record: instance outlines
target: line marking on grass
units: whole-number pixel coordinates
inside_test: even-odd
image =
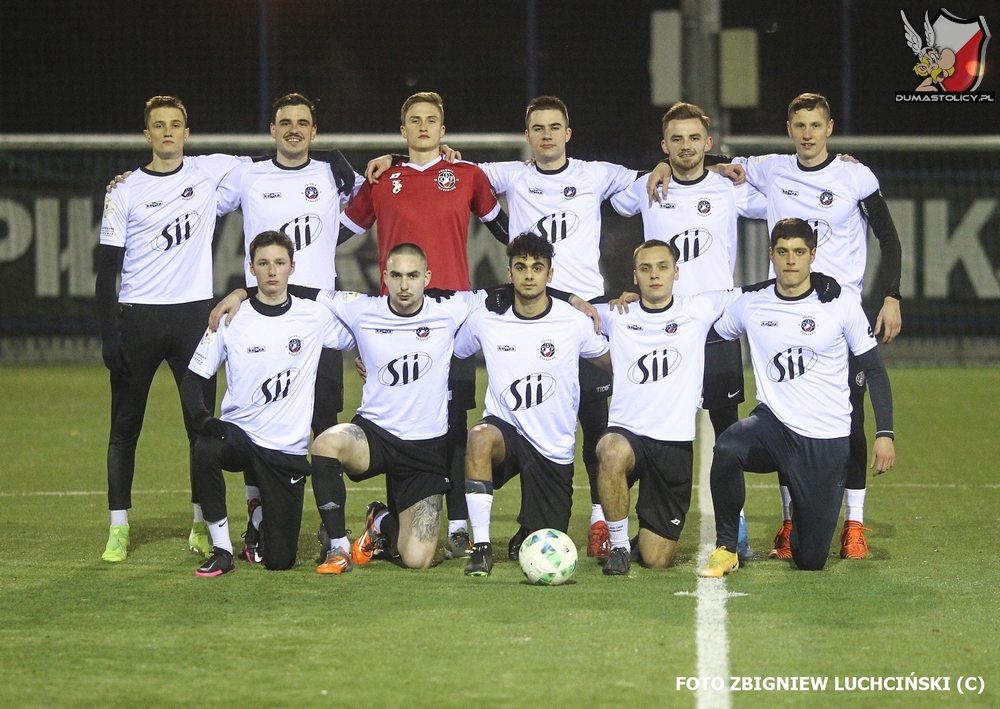
[[[723,678],[724,689],[718,690],[699,686],[696,706],[700,709],[731,709],[731,699],[728,680],[730,676],[726,602],[728,596],[724,579],[707,579],[698,577],[695,594],[697,600],[696,611],[697,677]],[[701,517],[700,538],[701,543],[696,563],[698,569],[703,566],[714,549],[716,540],[714,509],[710,487],[710,471],[714,445],[714,432],[707,410],[698,411],[699,466],[698,473],[699,509]]]

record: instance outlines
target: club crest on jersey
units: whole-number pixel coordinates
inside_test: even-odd
[[[816,323],[814,319],[809,317],[806,317],[801,321],[800,326],[802,333],[807,334],[811,334],[815,332],[816,328]]]
[[[378,371],[378,381],[385,386],[403,386],[415,382],[430,370],[432,361],[428,354],[421,352],[414,352],[392,359]]]
[[[540,347],[540,356],[545,360],[550,360],[554,357],[556,350],[554,343],[551,341],[544,341]]]
[[[451,169],[443,169],[438,173],[437,182],[438,187],[443,191],[451,191],[456,188],[458,180],[454,173]]]
[[[573,211],[563,211],[548,215],[538,220],[534,226],[535,232],[550,243],[554,244],[566,239],[576,231],[580,223],[579,217]]]
[[[319,190],[314,184],[310,184],[305,187],[304,194],[307,200],[312,201],[316,201],[319,197]]]
[[[195,191],[193,186],[187,186],[183,191],[181,197],[184,199],[189,199],[194,196]]]
[[[425,326],[421,326],[416,328],[415,332],[417,339],[422,340],[426,340],[430,335],[430,328]]]
[[[677,370],[682,360],[680,353],[675,348],[659,348],[641,356],[632,364],[628,371],[628,379],[636,384],[643,384],[657,382]]]
[[[177,217],[167,223],[150,243],[152,249],[158,251],[167,251],[178,247],[188,242],[191,238],[200,219],[198,211],[191,211]]]
[[[568,186],[563,189],[563,194],[565,198],[570,199],[575,197],[577,193],[577,188],[574,186]]]
[[[824,190],[819,196],[819,200],[820,204],[824,207],[828,207],[832,206],[834,200],[834,196],[832,192],[828,190]]]
[[[775,354],[770,360],[766,369],[766,374],[772,382],[780,383],[800,378],[814,366],[817,360],[815,352],[810,347],[792,347]]]
[[[865,374],[863,371],[859,371],[855,376],[855,382],[857,387],[863,387],[865,384]]]
[[[664,332],[668,335],[675,335],[678,330],[678,325],[675,321],[667,324],[664,328]]]
[[[289,368],[264,380],[257,388],[252,398],[252,403],[256,406],[262,406],[282,400],[288,397],[293,388],[299,373],[298,368]]]
[[[293,337],[289,339],[288,346],[288,350],[290,354],[295,355],[299,354],[302,347],[302,343],[300,337]]]
[[[546,373],[534,373],[513,381],[505,390],[503,397],[505,402],[512,411],[524,410],[541,404],[551,398],[556,388],[555,378]]]
[[[704,216],[710,214],[712,208],[711,204],[709,200],[700,200],[697,205],[697,210],[699,214]]]

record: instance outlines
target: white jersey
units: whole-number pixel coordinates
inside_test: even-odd
[[[428,440],[445,435],[448,428],[447,412],[448,380],[456,333],[471,312],[483,306],[485,291],[459,292],[439,302],[425,295],[420,311],[408,316],[395,314],[389,307],[388,296],[373,297],[351,292],[323,291],[318,300],[340,318],[353,333],[367,373],[358,414],[402,440]]]
[[[485,415],[493,415],[513,425],[543,457],[560,464],[572,464],[574,457],[576,420],[580,396],[578,374],[580,357],[595,358],[609,350],[608,341],[596,334],[591,320],[565,302],[550,297],[550,307],[543,315],[530,319],[519,317],[512,307],[502,315],[481,309],[474,312],[459,333],[455,347],[455,355],[463,359],[482,349],[485,358],[489,382],[486,397]]]
[[[254,443],[262,447],[295,455],[306,455],[313,412],[315,381],[321,348],[346,349],[354,346],[354,340],[348,330],[324,308],[315,302],[291,297],[289,310],[273,315],[264,315],[256,309],[257,301],[245,300],[229,326],[220,326],[217,332],[206,331],[188,366],[191,371],[205,378],[211,377],[224,360],[226,366],[227,391],[222,403],[221,419],[239,426]]]
[[[328,163],[312,160],[299,167],[292,168],[282,167],[274,159],[242,165],[230,173],[222,183],[219,190],[220,214],[242,207],[246,255],[245,268],[247,285],[256,285],[256,279],[250,271],[249,244],[261,232],[269,230],[281,231],[291,239],[295,247],[295,271],[288,281],[293,284],[331,290],[335,288],[335,253],[340,227],[340,207],[348,203],[351,197],[338,192]],[[362,176],[355,174],[354,195],[365,180]]]
[[[100,235],[100,244],[125,248],[119,302],[141,304],[176,304],[208,299],[213,296],[212,246],[217,210],[217,188],[226,174],[240,163],[250,159],[221,155],[184,157],[181,166],[171,173],[154,173],[143,167],[133,173],[106,196]]]
[[[845,161],[832,154],[825,165],[809,168],[800,166],[795,155],[768,155],[737,160],[745,167],[748,182],[765,194],[767,201],[767,216],[769,231],[779,219],[796,217],[808,222],[817,235],[817,254],[811,269],[833,277],[843,286],[854,291],[860,298],[867,257],[867,222],[859,202],[879,191],[879,182],[870,169],[862,164]]]
[[[648,310],[639,302],[633,303],[628,313],[622,315],[606,304],[596,306],[601,316],[603,330],[610,340],[614,382],[608,420],[610,426],[619,426],[636,434],[662,441],[694,441],[696,432],[696,414],[702,402],[706,336],[713,323],[717,320],[726,306],[740,297],[740,290],[710,292],[691,296],[675,295],[670,305],[662,310]]]
[[[524,232],[531,232],[546,238],[554,247],[552,287],[573,293],[585,299],[591,299],[604,294],[604,281],[600,269],[601,203],[610,196],[626,188],[636,180],[638,172],[614,164],[569,158],[565,166],[557,171],[543,171],[524,162],[480,163],[496,193],[507,196],[509,219],[509,233],[513,237]]]
[[[766,201],[762,194],[745,183],[736,187],[728,178],[707,170],[699,179],[687,182],[671,179],[666,195],[661,194],[661,201],[650,204],[646,191],[646,177],[638,178],[628,189],[613,196],[610,201],[617,212],[626,218],[641,213],[645,240],[658,239],[676,245],[679,251],[679,280],[674,283],[674,295],[688,295],[711,291],[732,289],[737,253],[737,216],[765,219]]]
[[[810,438],[825,439],[849,436],[851,408],[848,385],[848,349],[858,356],[876,347],[877,342],[859,300],[844,296],[828,303],[820,303],[814,291],[795,299],[781,298],[773,286],[762,290],[744,294],[726,310],[714,327],[724,339],[735,339],[745,332],[749,342],[756,383],[758,401],[768,406],[778,419],[796,433]]]

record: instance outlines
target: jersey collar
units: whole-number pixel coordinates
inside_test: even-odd
[[[260,314],[267,317],[277,317],[289,311],[291,306],[292,301],[291,296],[288,296],[285,302],[279,305],[269,305],[262,302],[255,297],[249,299],[251,307]]]
[[[695,185],[703,181],[708,178],[709,171],[706,167],[703,172],[701,176],[693,180],[681,180],[674,176],[671,177],[672,181],[679,185],[684,186],[688,186]]]
[[[183,158],[181,164],[176,168],[168,172],[158,172],[150,170],[145,166],[140,166],[140,170],[146,174],[155,177],[167,177],[176,174],[182,170],[184,166]]]
[[[535,167],[536,171],[540,174],[545,175],[556,175],[561,173],[567,170],[570,166],[570,160],[571,159],[567,158],[565,164],[561,167],[556,169],[548,170],[540,168],[536,163]]]
[[[443,157],[439,154],[437,158],[426,164],[421,166],[419,166],[408,161],[402,164],[405,166],[421,172],[425,171],[431,168],[436,165],[440,162],[443,161]]]
[[[672,294],[670,302],[667,305],[660,308],[652,309],[654,308],[649,308],[643,304],[641,298],[638,302],[641,309],[645,312],[653,314],[662,313],[670,310],[676,301],[676,297]]]
[[[416,316],[421,313],[426,302],[426,295],[422,297],[420,308],[409,314],[403,314],[395,311],[392,306],[388,295],[386,295],[386,304],[391,314],[397,317],[404,318],[411,318]]]
[[[775,284],[774,289],[775,294],[780,301],[793,302],[802,300],[813,294],[815,290],[815,288],[811,286],[807,291],[797,296],[782,296],[777,290],[776,286]]]
[[[530,321],[541,319],[550,313],[553,305],[553,297],[546,292],[546,296],[549,301],[546,309],[541,313],[535,316],[530,317],[519,314],[512,304],[511,311],[519,320]]]
[[[310,157],[307,161],[301,165],[297,166],[286,166],[282,165],[278,162],[276,156],[270,160],[274,166],[282,170],[289,171],[295,171],[303,169],[310,165],[312,161]]]
[[[831,152],[825,161],[815,166],[807,167],[802,165],[796,157],[795,162],[799,170],[806,172],[815,172],[823,169],[832,163],[837,156]]]

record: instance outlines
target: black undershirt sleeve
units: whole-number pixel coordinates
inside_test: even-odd
[[[125,248],[101,244],[97,246],[96,257],[96,273],[95,294],[101,332],[104,336],[117,330],[117,307],[118,303],[117,282],[122,270]]]
[[[342,244],[355,235],[355,233],[345,225],[341,225],[338,237],[337,245]]]
[[[502,244],[506,245],[510,243],[509,226],[509,217],[505,210],[501,208],[498,214],[493,220],[484,222],[485,225],[497,241]]]
[[[880,270],[884,275],[886,287],[883,296],[899,292],[901,276],[901,246],[898,234],[885,200],[878,190],[860,201],[859,205],[875,236],[879,241],[881,256]]]
[[[883,436],[894,438],[893,419],[893,406],[890,382],[885,366],[880,354],[880,348],[877,346],[857,357],[858,363],[864,371],[869,390],[869,394],[875,416],[877,430],[876,437]]]
[[[183,405],[191,417],[197,430],[200,430],[205,421],[213,416],[212,412],[208,411],[204,399],[204,385],[208,380],[188,369],[180,383],[180,397]]]
[[[350,197],[353,193],[355,181],[355,171],[340,150],[334,149],[333,150],[315,151],[310,150],[310,158],[328,163],[338,192],[346,197]]]

